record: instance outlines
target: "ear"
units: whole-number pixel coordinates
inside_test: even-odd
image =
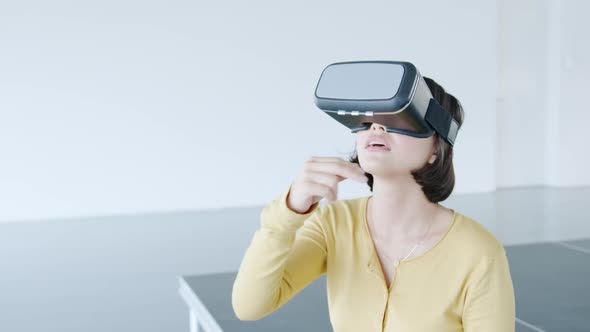
[[[435,154],[431,155],[431,156],[428,162],[430,164],[431,164],[436,160],[437,156],[438,155]]]

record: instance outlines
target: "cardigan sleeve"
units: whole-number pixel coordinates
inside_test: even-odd
[[[262,210],[259,229],[255,232],[241,262],[232,290],[232,307],[237,318],[241,320],[256,320],[264,317],[279,308],[307,285],[326,271],[327,246],[323,223],[323,207],[318,207],[319,202],[311,206],[309,210],[302,214],[296,212],[290,209],[286,203],[291,187],[278,198],[274,200]]]
[[[494,255],[487,256],[483,256],[476,268],[474,274],[467,291],[463,316],[463,326],[465,332],[515,332],[515,299],[513,285],[506,253],[504,248],[500,247]]]

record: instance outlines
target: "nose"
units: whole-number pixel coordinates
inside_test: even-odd
[[[386,131],[386,126],[376,123],[372,123],[370,129],[372,130],[376,130],[383,129],[381,130]]]

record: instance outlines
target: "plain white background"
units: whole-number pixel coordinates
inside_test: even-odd
[[[353,60],[402,60],[414,62],[424,76],[431,77],[462,101],[466,117],[455,146],[456,194],[493,191],[500,187],[529,186],[581,186],[590,184],[586,132],[590,119],[586,102],[590,52],[585,33],[590,27],[586,17],[590,4],[584,1],[504,1],[369,1],[361,2],[191,1],[86,1],[1,1],[0,7],[0,221],[6,222],[90,216],[264,205],[284,191],[300,170],[304,160],[313,155],[348,157],[354,147],[354,134],[313,106],[312,94],[322,69],[330,63]],[[370,193],[368,187],[346,180],[340,186],[341,199]]]

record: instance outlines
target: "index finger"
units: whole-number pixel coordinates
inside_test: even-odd
[[[366,182],[366,176],[364,171],[356,164],[350,162],[346,162],[340,159],[340,161],[332,160],[326,160],[323,162],[314,162],[312,165],[313,170],[315,171],[332,174],[338,176],[342,180],[345,178],[355,178]]]

